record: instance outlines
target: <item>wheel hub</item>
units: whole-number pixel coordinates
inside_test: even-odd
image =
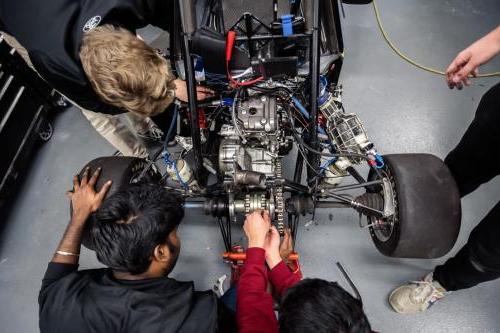
[[[398,210],[396,192],[395,184],[394,179],[392,175],[389,170],[385,170],[387,171],[382,171],[385,179],[387,179],[387,186],[383,186],[382,193],[380,193],[384,195],[384,213],[386,212],[388,207],[392,208],[394,214],[380,218],[371,216],[368,217],[368,221],[370,226],[370,230],[371,234],[375,237],[381,242],[386,242],[390,239],[394,232],[396,224],[398,223]]]

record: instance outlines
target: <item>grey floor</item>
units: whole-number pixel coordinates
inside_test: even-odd
[[[384,153],[407,152],[428,152],[443,157],[458,141],[472,118],[481,95],[499,79],[477,79],[473,86],[461,91],[449,91],[442,78],[414,69],[394,55],[383,42],[377,29],[371,6],[345,6],[344,35],[346,47],[346,59],[342,76],[347,110],[360,115],[379,150]],[[19,190],[19,195],[6,222],[2,216],[3,231],[0,236],[0,332],[37,332],[37,293],[44,270],[69,219],[68,203],[63,193],[70,188],[72,175],[90,159],[112,153],[113,149],[96,134],[80,113],[73,109],[60,115],[55,123],[56,134],[33,158],[32,166]],[[437,304],[427,313],[414,316],[405,316],[394,313],[387,304],[387,294],[398,284],[420,277],[445,260],[403,260],[384,257],[376,251],[367,232],[358,228],[356,215],[349,211],[321,211],[307,230],[302,224],[297,247],[302,256],[302,265],[305,276],[337,280],[346,285],[334,265],[334,261],[341,261],[350,273],[364,298],[366,310],[374,329],[381,332],[500,332],[500,280],[484,284],[469,290],[456,292]],[[497,0],[460,0],[440,1],[378,0],[385,25],[393,40],[406,52],[425,64],[443,69],[461,49],[499,24],[500,4]],[[183,243],[180,261],[171,276],[179,279],[194,280],[198,289],[209,289],[218,277],[229,272],[219,257],[222,247],[215,222],[190,211],[180,231]],[[497,201],[500,196],[499,180],[495,179],[463,200],[463,222],[459,239],[450,256],[464,244],[471,230]],[[81,259],[81,269],[98,266],[94,254],[84,250]],[[481,70],[500,70],[500,59],[496,59]],[[471,161],[471,169],[475,163],[487,163],[487,161]]]

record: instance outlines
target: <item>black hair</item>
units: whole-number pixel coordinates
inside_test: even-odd
[[[331,282],[319,279],[304,279],[288,290],[283,297],[279,317],[280,332],[292,333],[296,332],[307,333],[367,333],[371,332],[370,325],[366,316],[363,311],[361,302],[353,297],[335,282]]]
[[[143,184],[136,184],[114,194],[105,200],[94,216],[91,227],[91,234],[92,244],[100,262],[117,271],[126,272],[136,275],[143,273],[149,268],[155,247],[161,244],[167,244],[170,252],[175,254],[178,249],[168,240],[168,236],[180,223],[184,215],[182,200],[177,196],[170,193],[159,185]]]

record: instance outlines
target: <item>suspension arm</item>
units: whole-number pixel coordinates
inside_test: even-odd
[[[318,188],[327,190],[329,192],[336,192],[349,190],[366,187],[370,186],[375,185],[383,184],[383,180],[375,180],[373,181],[366,182],[359,184],[348,185],[342,186],[326,185],[322,185]]]

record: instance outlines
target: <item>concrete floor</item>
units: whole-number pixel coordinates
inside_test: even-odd
[[[471,120],[481,95],[499,79],[477,79],[473,86],[461,91],[449,91],[442,78],[415,69],[394,55],[383,42],[377,29],[371,6],[345,6],[346,18],[343,22],[346,56],[342,77],[346,110],[359,114],[378,148],[383,153],[408,152],[428,152],[443,157],[458,141]],[[88,161],[96,157],[113,153],[113,149],[94,131],[79,112],[71,108],[55,120],[55,135],[33,158],[32,165],[18,191],[18,196],[8,216],[2,216],[0,242],[0,332],[34,332],[38,331],[37,294],[44,271],[69,219],[68,203],[63,193],[70,188],[72,175]],[[335,261],[341,261],[354,280],[363,297],[367,313],[374,330],[382,332],[500,332],[500,322],[497,317],[500,306],[500,279],[468,290],[456,292],[437,304],[427,313],[414,316],[404,316],[394,313],[387,303],[387,295],[396,285],[420,277],[445,260],[407,260],[387,258],[377,252],[367,232],[358,228],[356,214],[347,210],[337,211],[320,211],[308,229],[301,226],[297,248],[302,256],[302,265],[305,276],[337,280],[346,285],[334,265]],[[500,15],[500,3],[496,0],[405,1],[399,0],[379,0],[383,21],[391,37],[402,50],[421,62],[439,68],[445,68],[457,52],[496,26]],[[194,212],[188,212],[180,231],[183,243],[181,256],[172,276],[184,280],[194,280],[198,289],[211,288],[216,278],[230,272],[219,258],[222,246],[216,224]],[[459,239],[450,256],[464,244],[471,230],[500,198],[500,182],[497,178],[463,200],[463,222]],[[94,253],[83,250],[80,263],[82,269],[98,266]],[[483,72],[500,68],[500,58],[483,67]],[[471,165],[485,161],[472,161]]]

